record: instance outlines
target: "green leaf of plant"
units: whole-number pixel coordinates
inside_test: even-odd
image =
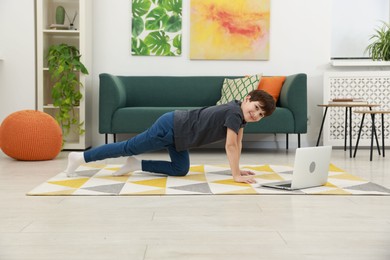
[[[51,92],[53,105],[58,108],[58,112],[56,112],[55,117],[62,129],[64,138],[67,136],[72,126],[75,126],[75,130],[77,134],[80,130],[78,119],[78,115],[74,111],[74,106],[78,106],[83,96],[79,89],[83,86],[79,80],[79,74],[88,74],[88,70],[80,60],[81,56],[78,49],[74,46],[63,44],[50,46],[47,57],[49,70],[51,76],[54,84],[53,84]]]
[[[183,35],[179,34],[175,36],[173,40],[173,46],[177,48],[177,52],[180,56],[181,52],[182,42],[182,36]]]
[[[152,0],[152,1],[155,5],[159,5],[160,6],[161,5],[163,0]]]
[[[181,17],[177,15],[170,16],[166,24],[165,29],[166,32],[177,32],[181,30],[182,26],[182,21]]]
[[[146,36],[144,41],[145,43],[149,48],[151,52],[157,55],[166,56],[169,54],[171,46],[168,42],[169,41],[169,37],[162,31],[155,31],[157,32],[152,32],[148,35]]]
[[[182,0],[162,0],[162,6],[169,11],[175,12],[177,14],[181,16],[182,12]]]
[[[137,41],[137,39],[133,37],[132,40],[132,53],[133,55],[146,56],[150,55],[150,51],[148,47],[143,41],[139,39]]]
[[[382,22],[382,27],[375,30],[376,34],[373,35],[368,39],[373,42],[366,47],[365,52],[366,53],[368,52],[370,57],[374,60],[382,60],[386,61],[390,60],[390,24],[383,21]]]
[[[133,37],[137,37],[143,32],[144,28],[144,22],[142,18],[138,17],[133,17],[132,22],[132,35]]]
[[[157,7],[147,14],[146,18],[145,25],[146,30],[158,30],[164,27],[168,20],[168,16],[164,8],[158,7]]]
[[[133,0],[132,3],[132,13],[134,17],[139,17],[145,15],[149,10],[151,5],[151,1],[149,0]]]

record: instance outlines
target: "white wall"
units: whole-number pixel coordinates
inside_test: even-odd
[[[308,77],[308,105],[310,122],[308,134],[301,137],[303,146],[315,144],[322,114],[322,110],[317,107],[317,103],[322,103],[322,81],[323,73],[328,67],[330,56],[331,0],[271,0],[271,14],[270,57],[269,61],[189,61],[189,0],[183,0],[183,48],[181,57],[133,57],[130,53],[131,26],[130,22],[131,0],[95,0],[93,4],[94,25],[93,34],[93,64],[92,73],[93,81],[92,98],[93,142],[94,146],[104,143],[104,137],[98,133],[98,91],[99,83],[98,74],[103,73],[110,73],[124,75],[244,75],[262,72],[266,75],[288,75],[298,73],[306,73]],[[31,0],[16,1],[12,0],[0,0],[0,24],[1,42],[5,42],[4,53],[5,60],[0,62],[0,112],[1,120],[10,113],[19,109],[34,108],[35,103],[34,90],[35,75],[34,66],[34,54],[33,5]],[[262,140],[273,145],[274,136],[256,136],[255,140]],[[290,146],[294,147],[296,140],[296,136],[290,136]],[[278,135],[277,140],[284,146],[284,135]],[[254,138],[250,136],[247,140]]]
[[[0,0],[0,60],[0,77],[0,122],[11,113],[19,110],[28,109],[35,109],[35,60],[34,1],[30,0]]]

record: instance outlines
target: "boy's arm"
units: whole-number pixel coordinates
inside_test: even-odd
[[[238,135],[239,152],[239,159],[241,156],[242,147],[242,143],[244,132],[244,128],[240,128]],[[252,171],[246,170],[240,170],[240,172],[241,176],[254,175],[255,175]]]
[[[239,152],[239,157],[240,159],[242,148],[242,142],[243,138],[244,128],[240,128],[237,138],[238,138]]]
[[[252,183],[256,183],[256,181],[251,177],[246,177],[242,176],[240,171],[239,164],[240,157],[242,144],[243,129],[240,129],[238,136],[233,130],[232,130],[228,128],[227,131],[226,141],[225,148],[226,152],[229,162],[232,173],[233,179],[237,182]]]

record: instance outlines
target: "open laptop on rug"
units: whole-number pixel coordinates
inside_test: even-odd
[[[311,187],[322,186],[327,182],[332,146],[321,146],[319,147],[313,147],[297,148],[295,156],[294,169],[293,167],[292,180],[290,181],[285,181],[263,184],[260,186],[282,189],[291,190],[302,189]]]

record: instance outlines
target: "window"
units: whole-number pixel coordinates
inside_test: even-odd
[[[331,45],[331,55],[332,59],[339,59],[368,58],[368,54],[363,52],[370,43],[369,38],[375,33],[375,29],[383,25],[381,21],[389,22],[389,10],[390,12],[389,0],[333,0],[332,12]]]

